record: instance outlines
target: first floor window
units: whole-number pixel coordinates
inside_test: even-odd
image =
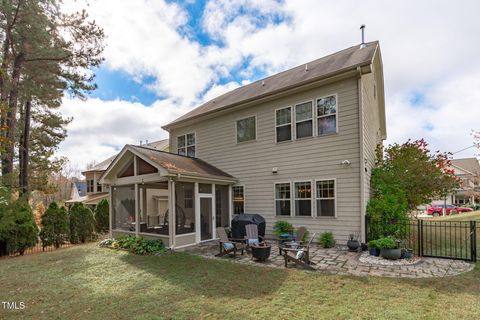
[[[329,217],[335,217],[335,180],[323,180],[316,182],[316,198],[317,216],[320,217],[324,216]]]
[[[233,213],[236,214],[241,214],[245,212],[244,209],[245,202],[244,191],[244,187],[242,186],[234,186],[232,187],[233,199]]]
[[[310,181],[305,181],[303,182],[295,182],[294,192],[295,196],[295,216],[312,216],[312,187]]]
[[[195,133],[190,133],[188,134],[182,135],[177,137],[177,154],[181,155],[185,155],[189,157],[195,157],[196,151],[196,140]]]
[[[318,135],[322,135],[326,134],[335,133],[337,129],[337,100],[335,95],[317,99],[317,125]]]
[[[98,183],[97,184],[97,192],[102,192],[102,184]]]
[[[310,101],[305,103],[299,104],[295,106],[295,111],[296,133],[296,139],[313,136],[313,132],[312,109],[312,102]]]
[[[252,140],[256,140],[256,118],[257,117],[254,116],[239,120],[236,122],[237,138],[237,143],[245,142],[248,141]]]
[[[290,183],[276,183],[275,186],[275,210],[277,216],[291,216],[291,187]]]

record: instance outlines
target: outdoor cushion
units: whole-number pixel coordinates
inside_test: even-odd
[[[300,260],[301,259],[302,259],[304,255],[304,251],[302,250],[301,250],[297,252],[296,255],[296,259]]]
[[[247,239],[248,246],[249,245],[259,245],[259,240],[257,239]]]
[[[226,251],[234,249],[234,247],[235,247],[233,243],[229,243],[225,242],[224,244],[223,242],[223,246]]]

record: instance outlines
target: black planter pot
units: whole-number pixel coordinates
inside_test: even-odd
[[[380,249],[376,248],[372,248],[374,249],[369,249],[369,254],[373,256],[379,256],[380,254]]]
[[[401,255],[401,249],[381,249],[380,255],[384,258],[387,259],[392,260],[396,260],[400,259]]]
[[[347,248],[348,247],[350,251],[357,251],[361,244],[360,243],[358,240],[348,240],[347,244]]]
[[[412,258],[413,254],[412,250],[402,250],[400,259],[408,259]]]

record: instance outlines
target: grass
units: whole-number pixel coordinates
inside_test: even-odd
[[[27,305],[24,310],[8,311],[0,309],[0,319],[313,319],[480,319],[480,264],[473,272],[452,278],[413,280],[409,279],[365,278],[325,275],[300,271],[247,266],[230,262],[228,257],[222,260],[211,260],[182,253],[167,254],[160,256],[137,256],[126,252],[100,248],[90,244],[45,253],[0,260],[0,301],[23,301]]]

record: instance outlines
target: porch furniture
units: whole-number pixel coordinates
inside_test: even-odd
[[[265,243],[257,245],[252,245],[250,246],[252,254],[252,258],[254,258],[258,260],[259,261],[265,261],[269,258],[271,251],[271,246]]]
[[[245,239],[238,239],[228,238],[225,228],[221,227],[217,227],[216,230],[217,234],[220,239],[219,245],[220,253],[214,256],[219,257],[227,255],[232,254],[235,258],[237,250],[241,250],[241,252],[242,256],[245,248],[244,243]]]
[[[308,230],[304,227],[299,227],[301,228],[298,228],[296,233],[295,235],[285,234],[280,235],[279,244],[279,255],[282,255],[282,248],[285,247],[291,247],[291,245],[302,244],[304,236],[307,231]]]
[[[249,224],[245,226],[246,235],[245,237],[247,246],[259,245],[260,243],[264,241],[264,237],[259,235],[258,232],[258,226],[255,224]]]
[[[287,268],[290,261],[303,268],[309,270],[314,270],[312,266],[311,267],[312,262],[310,261],[309,254],[309,250],[312,242],[315,237],[316,233],[314,233],[309,241],[306,245],[300,245],[300,244],[290,247],[286,247],[282,248],[283,254],[285,261],[285,267]]]
[[[258,234],[263,237],[265,236],[265,225],[266,227],[265,219],[261,215],[245,213],[246,214],[239,214],[234,217],[231,222],[231,229],[233,238],[241,239],[245,239],[246,233],[245,226],[249,224],[253,224],[257,225],[258,229]]]

